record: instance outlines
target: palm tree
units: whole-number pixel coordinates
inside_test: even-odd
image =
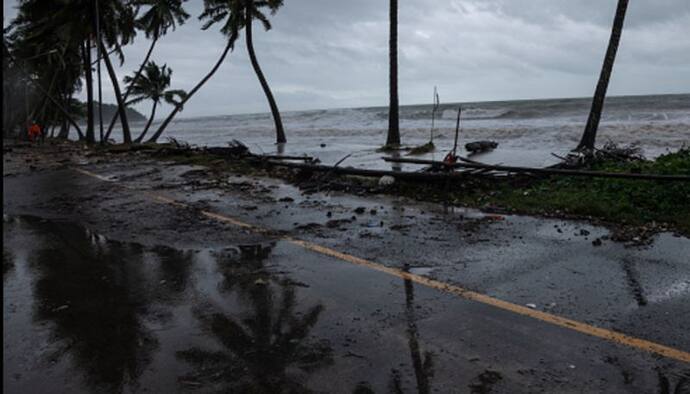
[[[134,24],[135,16],[135,11],[128,1],[122,0],[99,0],[97,13],[94,0],[74,0],[67,2],[46,2],[39,0],[24,0],[19,7],[29,7],[37,9],[46,8],[46,4],[57,4],[50,10],[51,14],[33,22],[34,29],[42,34],[55,35],[62,38],[64,42],[70,43],[81,50],[82,56],[82,66],[87,82],[87,96],[89,100],[87,108],[93,108],[93,85],[91,80],[92,64],[90,54],[92,46],[97,47],[105,62],[109,76],[113,85],[123,129],[123,135],[125,142],[130,142],[131,138],[122,96],[116,74],[107,49],[111,48],[119,56],[120,62],[124,61],[121,47],[131,42],[135,34]],[[92,119],[87,130],[88,140],[94,142]],[[98,35],[96,25],[102,27]]]
[[[253,45],[252,28],[253,19],[255,18],[261,21],[266,31],[270,30],[271,26],[265,15],[261,13],[260,8],[268,6],[273,15],[277,10],[283,4],[283,0],[264,1],[245,0],[246,38],[246,44],[251,63],[268,101],[275,124],[277,143],[285,143],[286,139],[280,113],[269,86],[257,60]]]
[[[60,9],[60,5],[52,2],[47,3],[36,0],[25,0],[20,3],[17,15],[3,33],[3,69],[7,68],[8,76],[14,73],[19,74],[7,81],[14,81],[19,78],[30,82],[34,97],[38,98],[30,112],[32,117],[38,117],[42,124],[47,120],[46,114],[50,112],[49,104],[59,111],[53,111],[53,116],[62,117],[75,126],[81,138],[82,134],[69,112],[65,110],[69,103],[68,96],[81,88],[81,40],[69,35],[49,24],[53,17]],[[5,87],[6,79],[2,79]],[[10,114],[9,118],[17,117]]]
[[[392,148],[400,146],[399,115],[398,84],[398,55],[397,51],[398,31],[398,0],[389,0],[390,10],[390,25],[389,48],[389,64],[390,68],[389,75],[389,92],[390,96],[389,109],[389,125],[386,143],[386,147]]]
[[[184,104],[207,82],[208,82],[218,69],[225,59],[230,50],[234,48],[234,44],[238,36],[238,30],[232,30],[227,24],[220,30],[224,35],[228,36],[228,40],[220,57],[208,73],[190,90],[186,96],[171,112],[160,125],[155,133],[147,142],[151,143],[155,143],[162,134],[167,126],[174,118],[178,112],[182,110]],[[206,30],[220,19],[216,19],[218,11],[218,7],[209,0],[205,0],[204,6],[204,10],[199,17],[200,20],[209,19],[201,29]],[[221,16],[221,20],[225,16]]]
[[[134,97],[126,105],[131,105],[149,99],[153,101],[151,114],[141,134],[133,141],[137,143],[141,142],[148,131],[155,115],[157,107],[162,100],[177,107],[187,94],[182,90],[168,90],[171,80],[172,70],[166,65],[159,67],[155,62],[151,61],[146,64],[142,73],[131,76],[126,76],[123,81],[128,85],[127,89]]]
[[[139,68],[135,74],[134,79],[138,78],[145,66],[148,62],[158,40],[170,30],[175,30],[177,24],[183,25],[190,16],[184,9],[182,5],[185,0],[136,0],[133,4],[137,7],[150,7],[136,21],[136,26],[145,33],[146,37],[152,40],[144,59]],[[105,140],[109,138],[115,123],[116,116],[112,116]],[[131,92],[128,88],[123,98],[126,103]]]
[[[100,20],[99,25],[103,27],[99,33],[99,41],[97,44],[99,52],[105,63],[107,71],[112,83],[117,103],[123,131],[123,139],[126,144],[131,143],[131,134],[127,118],[126,111],[125,101],[119,86],[118,80],[108,52],[108,46],[114,48],[119,56],[121,65],[124,61],[124,57],[121,50],[121,46],[130,43],[136,34],[135,29],[135,12],[131,5],[121,0],[99,0],[101,5],[97,16]]]
[[[593,150],[608,87],[612,71],[621,37],[628,4],[628,0],[618,0],[618,4],[614,20],[608,47],[595,93],[592,104],[586,127],[576,151],[591,151]]]
[[[253,45],[252,21],[257,18],[268,32],[272,26],[262,9],[267,8],[273,15],[283,4],[283,0],[268,0],[264,1],[252,0],[205,0],[205,9],[200,18],[209,19],[202,29],[207,29],[215,23],[224,21],[221,30],[233,47],[241,29],[246,26],[246,44],[251,63],[267,98],[275,124],[277,143],[285,143],[286,139],[282,122],[278,108],[269,86],[257,60]]]
[[[78,49],[72,45],[73,41],[65,41],[56,34],[48,33],[36,25],[54,10],[38,7],[34,7],[35,3],[25,2],[20,6],[18,15],[3,33],[3,74],[8,77],[3,79],[3,90],[6,99],[9,95],[16,96],[30,96],[36,98],[30,108],[26,107],[23,116],[28,117],[40,116],[42,124],[47,121],[48,103],[55,109],[50,116],[63,118],[75,127],[80,137],[84,136],[71,113],[67,110],[68,104],[66,96],[80,88],[80,70]],[[17,110],[12,110],[8,99],[3,101],[3,125],[7,133],[18,123]]]

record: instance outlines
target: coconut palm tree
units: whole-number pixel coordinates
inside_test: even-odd
[[[190,90],[186,96],[171,112],[164,120],[153,135],[147,142],[155,143],[165,130],[168,125],[174,118],[178,112],[182,110],[184,104],[199,90],[207,83],[216,72],[227,56],[230,50],[234,48],[234,44],[238,36],[238,30],[232,31],[229,26],[224,26],[220,31],[225,35],[229,37],[220,57],[208,73]],[[200,20],[208,19],[202,28],[204,30],[208,29],[211,25],[218,21],[216,18],[217,7],[212,2],[205,0],[204,6],[204,10],[199,17]]]
[[[99,24],[102,28],[99,32],[97,45],[99,52],[105,63],[107,71],[112,83],[117,103],[123,130],[123,138],[125,143],[131,143],[131,134],[126,113],[125,99],[120,89],[119,83],[112,64],[108,50],[109,47],[115,49],[120,59],[121,65],[124,61],[124,56],[121,50],[121,46],[130,43],[133,39],[136,33],[135,28],[136,12],[130,4],[121,0],[99,0],[99,11],[97,16],[100,20]],[[96,20],[95,16],[92,20]]]
[[[139,18],[135,22],[138,29],[144,32],[146,37],[152,41],[143,61],[134,76],[135,80],[139,76],[148,62],[155,47],[159,39],[166,34],[170,30],[174,31],[178,24],[183,25],[190,16],[183,7],[183,3],[187,0],[136,0],[133,4],[137,7],[148,7]],[[116,116],[112,117],[105,139],[107,140],[115,124]],[[128,100],[131,91],[127,89],[124,95],[124,102]]]
[[[3,78],[3,90],[8,91],[20,81],[25,81],[18,85],[24,93],[32,92],[28,96],[36,98],[25,109],[25,117],[38,118],[40,123],[45,125],[48,121],[57,118],[63,118],[75,127],[81,139],[83,136],[71,113],[65,109],[69,106],[68,96],[81,88],[81,71],[80,60],[81,56],[78,41],[45,28],[45,21],[53,15],[57,9],[54,4],[41,3],[34,1],[23,1],[18,8],[18,15],[3,32],[3,75],[7,74],[8,78]],[[8,126],[8,130],[12,129],[19,111],[8,111],[3,118],[3,124]],[[4,108],[9,108],[8,100],[4,100]]]
[[[34,29],[42,34],[54,35],[61,38],[65,42],[70,43],[81,51],[82,59],[82,66],[87,84],[87,96],[89,100],[87,108],[93,108],[93,84],[91,78],[92,69],[91,52],[92,47],[96,47],[102,55],[104,61],[115,92],[123,128],[123,135],[125,142],[131,142],[131,136],[124,106],[124,101],[110,56],[109,48],[118,55],[121,63],[125,60],[121,47],[131,42],[136,32],[134,27],[135,9],[126,0],[98,0],[98,11],[93,0],[77,0],[58,2],[47,2],[39,0],[25,0],[20,3],[20,8],[27,7],[35,9],[47,8],[47,4],[56,4],[50,10],[50,14],[34,21],[32,25]],[[91,120],[87,129],[87,141],[94,142],[93,124]],[[91,109],[89,118],[94,119]],[[95,28],[98,24],[102,29]]]
[[[593,150],[608,87],[622,33],[625,18],[628,5],[628,0],[618,0],[618,4],[614,20],[608,47],[605,57],[600,76],[596,89],[591,108],[586,127],[576,151],[591,151]]]
[[[268,101],[274,121],[276,129],[276,135],[277,143],[286,143],[286,138],[279,110],[269,86],[257,60],[253,44],[252,22],[254,18],[258,19],[263,25],[266,31],[270,30],[271,26],[265,15],[259,9],[263,7],[268,7],[273,15],[277,10],[283,4],[282,0],[267,1],[245,0],[246,38],[246,44],[251,63]]]
[[[246,28],[246,44],[251,63],[267,98],[276,128],[276,143],[285,143],[286,139],[282,122],[278,108],[269,86],[257,60],[253,45],[253,34],[252,23],[254,19],[258,19],[266,30],[270,30],[271,25],[267,17],[261,10],[268,9],[273,15],[283,4],[283,0],[268,0],[264,1],[252,0],[205,0],[205,10],[201,17],[208,20],[204,26],[204,30],[219,22],[223,23],[221,31],[233,45],[237,39],[242,28]]]
[[[158,66],[155,62],[151,61],[146,64],[142,73],[131,76],[126,76],[123,81],[128,85],[127,89],[133,96],[132,100],[128,101],[127,105],[134,104],[149,99],[153,102],[151,114],[141,134],[136,138],[134,142],[138,143],[142,141],[149,129],[155,116],[156,110],[161,101],[177,106],[186,97],[186,92],[182,90],[168,90],[171,80],[172,70],[166,65]]]
[[[389,125],[386,143],[386,147],[393,148],[400,146],[399,116],[398,81],[398,52],[397,48],[398,42],[398,0],[389,0],[390,11],[389,59]]]

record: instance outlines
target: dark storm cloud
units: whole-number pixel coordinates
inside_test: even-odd
[[[487,100],[546,97],[587,96],[593,92],[607,42],[616,0],[401,0],[400,5],[400,101],[408,104],[428,101],[434,85],[438,85],[443,101]],[[385,105],[387,96],[388,2],[384,0],[287,0],[285,5],[272,19],[274,27],[269,33],[256,28],[255,45],[260,60],[282,110],[352,106]],[[690,0],[637,0],[630,3],[627,21],[611,86],[611,94],[690,92]],[[239,43],[215,76],[186,107],[182,115],[187,116],[267,111],[267,104],[249,63],[243,43]],[[162,39],[154,54],[155,60],[172,66],[175,87],[189,89],[209,70],[222,51],[224,40],[216,27],[200,32],[200,23],[194,18],[176,32]],[[127,61],[119,75],[131,73],[146,51],[148,43],[140,36],[136,43],[127,49]],[[202,11],[202,0],[191,0],[186,7],[195,18]],[[5,2],[5,14],[12,2]]]

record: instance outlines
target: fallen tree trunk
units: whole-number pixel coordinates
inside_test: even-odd
[[[388,162],[430,165],[448,169],[465,168],[483,169],[513,173],[538,174],[549,175],[574,176],[613,178],[662,181],[681,181],[690,182],[690,176],[681,175],[618,173],[559,169],[523,167],[499,165],[492,165],[476,162],[469,162],[466,160],[462,163],[449,164],[444,162],[428,160],[385,157],[383,159]]]
[[[348,167],[335,167],[326,165],[286,162],[271,160],[260,160],[260,162],[271,166],[298,169],[306,171],[321,172],[327,172],[335,174],[360,176],[369,177],[376,177],[391,176],[399,180],[418,181],[446,181],[450,179],[469,179],[469,174],[465,172],[433,173],[409,172],[404,172],[388,170],[380,170],[364,169]]]

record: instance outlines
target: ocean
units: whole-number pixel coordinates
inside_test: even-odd
[[[342,165],[346,166],[375,168],[389,168],[376,150],[385,142],[388,120],[388,107],[370,107],[286,112],[282,114],[288,142],[282,149],[275,145],[274,127],[270,113],[175,119],[161,139],[173,137],[198,146],[224,146],[233,139],[241,141],[257,153],[305,154],[317,157],[325,164],[335,163],[346,155],[352,154]],[[441,104],[436,116],[434,138],[436,152],[417,157],[440,160],[452,147],[458,107],[463,108],[459,146],[478,140],[493,140],[500,144],[494,152],[474,156],[475,160],[513,165],[545,166],[558,161],[553,154],[562,155],[575,147],[579,141],[589,112],[591,99],[579,98]],[[690,94],[675,95],[633,96],[611,97],[607,99],[598,136],[598,145],[610,141],[625,145],[634,144],[640,147],[646,156],[652,158],[690,144]],[[400,107],[400,123],[402,143],[406,146],[415,146],[428,142],[430,135],[432,105],[413,105]]]

